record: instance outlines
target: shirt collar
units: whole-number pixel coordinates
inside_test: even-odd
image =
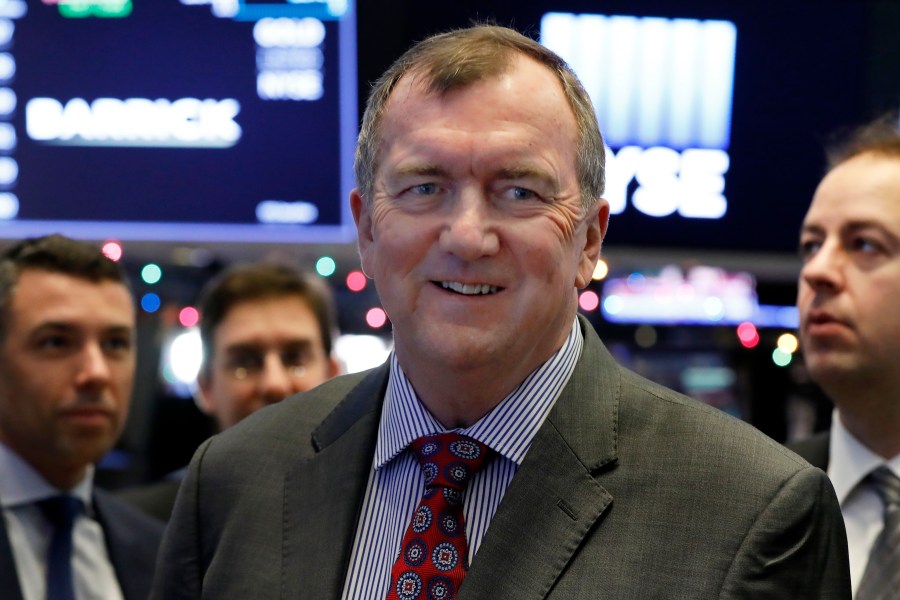
[[[86,507],[90,507],[90,502],[94,472],[93,464],[89,466],[84,478],[71,490],[60,490],[51,484],[28,463],[16,453],[4,444],[0,442],[0,505],[4,509],[32,503],[42,499],[66,493],[74,496],[82,500]]]
[[[882,465],[887,465],[900,477],[900,454],[888,461],[873,452],[852,434],[844,425],[841,420],[839,410],[834,410],[830,433],[828,475],[833,485],[839,502],[843,505],[860,482],[875,469]]]
[[[452,430],[477,440],[517,464],[521,463],[537,432],[573,372],[583,345],[583,335],[576,318],[569,334],[562,346],[551,358],[534,371],[502,401],[477,422],[467,428]],[[374,467],[379,470],[403,451],[415,438],[447,431],[422,404],[398,362],[393,352],[390,357],[390,374],[376,444]]]

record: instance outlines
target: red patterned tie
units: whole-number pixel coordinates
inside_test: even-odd
[[[462,496],[469,478],[483,466],[491,452],[486,446],[468,437],[453,432],[418,438],[411,443],[410,448],[415,452],[425,477],[425,490],[402,541],[400,554],[391,571],[391,587],[386,600],[451,600],[455,598],[468,568],[468,546],[465,536]]]

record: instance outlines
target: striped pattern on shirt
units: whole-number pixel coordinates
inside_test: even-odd
[[[444,428],[422,405],[393,354],[390,358],[390,375],[380,422],[373,464],[366,490],[343,595],[344,600],[383,600],[387,594],[391,569],[398,555],[402,538],[414,511],[424,491],[424,479],[417,461],[407,447],[416,437],[443,432]],[[471,437],[492,448],[498,455],[473,477],[465,494],[464,502],[465,530],[471,561],[509,484],[525,456],[537,432],[571,376],[582,349],[583,337],[576,318],[564,344],[549,360],[533,372],[508,396],[480,420],[468,428],[453,430]]]

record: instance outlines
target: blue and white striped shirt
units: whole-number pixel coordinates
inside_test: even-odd
[[[416,458],[407,448],[411,441],[421,436],[444,432],[444,428],[419,401],[410,383],[392,354],[390,358],[390,373],[374,456],[343,594],[344,600],[383,600],[387,595],[391,570],[398,554],[404,533],[424,490],[424,479]],[[503,495],[525,456],[537,432],[571,376],[582,349],[583,337],[576,319],[565,343],[549,360],[533,372],[495,408],[470,427],[453,430],[478,440],[494,450],[498,455],[473,477],[466,490],[463,508],[470,560],[475,555]]]

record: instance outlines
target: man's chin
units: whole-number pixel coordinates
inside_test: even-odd
[[[862,373],[860,362],[854,354],[833,350],[831,351],[819,351],[812,353],[807,353],[804,357],[806,368],[812,380],[821,385],[826,385],[830,383],[840,383],[860,377]]]
[[[427,361],[440,365],[446,369],[463,370],[472,369],[494,363],[508,353],[510,346],[499,337],[483,327],[466,325],[455,323],[446,323],[432,329],[407,347],[413,349],[408,355],[417,362]],[[398,341],[395,335],[395,342],[398,347],[399,356],[403,356],[401,349],[402,341]]]

